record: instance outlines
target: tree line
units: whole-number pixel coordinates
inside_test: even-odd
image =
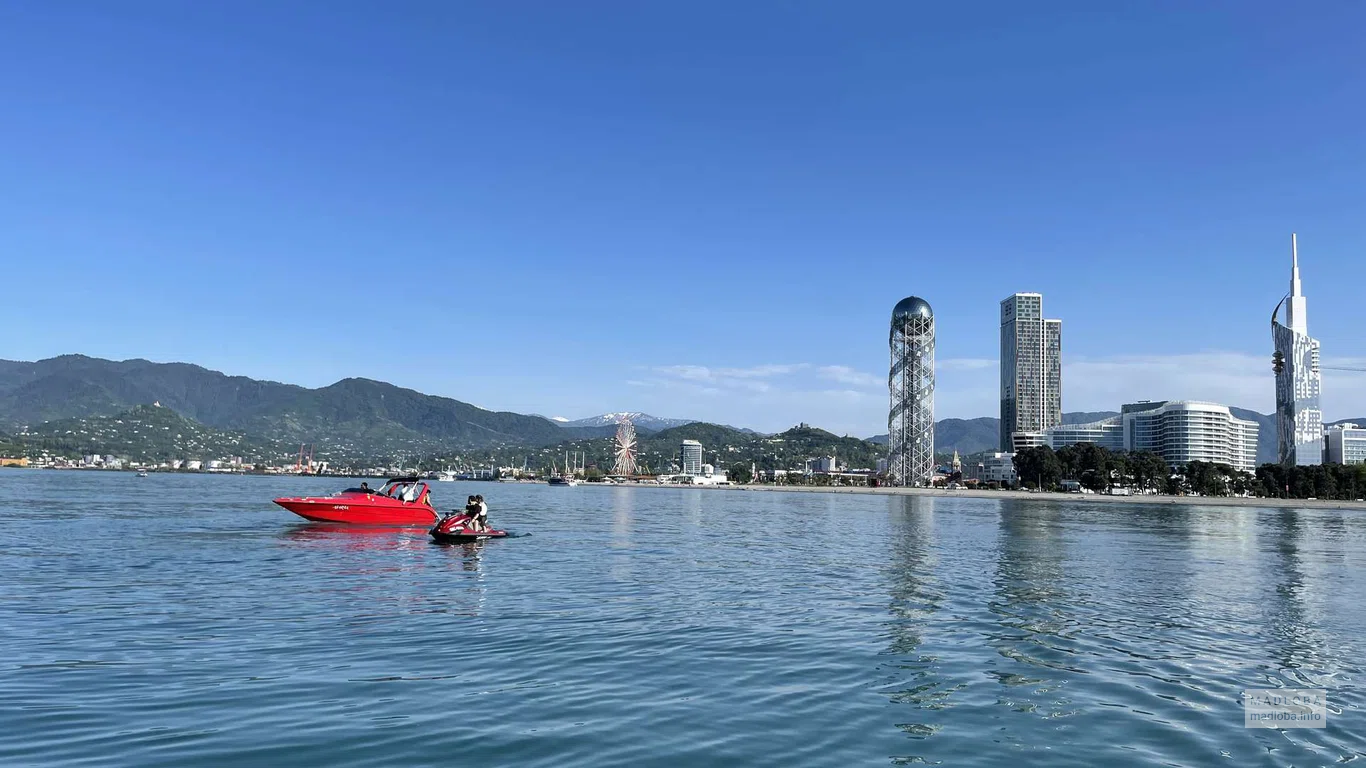
[[[1092,443],[1080,443],[1054,450],[1046,446],[1025,449],[1015,453],[1014,464],[1021,487],[1056,489],[1063,480],[1074,480],[1087,489],[1098,492],[1120,487],[1172,495],[1195,494],[1206,496],[1252,495],[1275,498],[1361,499],[1366,493],[1366,465],[1343,465],[1285,466],[1278,464],[1264,464],[1251,473],[1222,464],[1194,460],[1181,467],[1171,468],[1160,455],[1150,451],[1113,451]]]

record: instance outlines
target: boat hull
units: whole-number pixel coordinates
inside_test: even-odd
[[[507,531],[491,530],[484,532],[448,532],[432,531],[431,533],[433,540],[439,543],[460,543],[507,537]]]
[[[300,498],[280,498],[272,500],[278,505],[307,520],[319,522],[365,525],[430,525],[438,520],[439,516],[434,509],[425,505],[386,500],[390,503],[376,503],[365,499],[304,497]]]

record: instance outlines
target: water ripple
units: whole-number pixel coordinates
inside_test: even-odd
[[[457,546],[434,546],[420,529],[358,530],[297,523],[267,502],[272,496],[335,490],[328,480],[9,471],[0,482],[0,638],[8,652],[0,664],[0,763],[39,765],[444,765],[467,762],[524,766],[670,765],[1326,765],[1358,760],[1366,749],[1361,678],[1366,619],[1360,603],[1366,564],[1366,521],[1339,512],[996,502],[983,500],[579,487],[487,486],[497,522],[535,536]],[[1243,728],[1241,691],[1261,687],[1324,687],[1330,695],[1328,728],[1278,731]],[[715,520],[734,522],[740,534],[714,536]]]

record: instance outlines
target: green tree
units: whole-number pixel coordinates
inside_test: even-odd
[[[1060,465],[1060,478],[1070,480],[1077,479],[1080,475],[1081,470],[1080,461],[1080,444],[1061,447],[1054,452]]]
[[[1107,482],[1111,487],[1116,484],[1123,485],[1128,484],[1131,471],[1129,454],[1121,452],[1111,452],[1108,457],[1109,469],[1107,473]]]
[[[1094,443],[1087,442],[1076,445],[1077,478],[1084,486],[1093,491],[1100,491],[1109,488],[1109,451]]]
[[[1171,473],[1166,461],[1156,453],[1149,451],[1140,451],[1129,454],[1129,464],[1134,476],[1134,484],[1143,490],[1164,490],[1168,485],[1168,480]]]
[[[1035,486],[1047,490],[1054,490],[1062,477],[1062,465],[1054,451],[1048,445],[1024,449],[1016,453],[1013,461],[1021,486]]]
[[[727,471],[728,478],[731,482],[739,484],[745,484],[749,483],[754,479],[749,465],[737,462],[731,465]]]

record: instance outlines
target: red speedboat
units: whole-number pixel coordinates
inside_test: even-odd
[[[476,530],[470,527],[471,519],[469,515],[461,513],[446,516],[429,531],[434,540],[441,543],[455,543],[475,541],[493,538],[503,538],[508,536],[507,532],[502,530]]]
[[[427,525],[439,520],[440,516],[433,507],[428,484],[415,477],[392,478],[378,491],[362,488],[349,488],[335,495],[326,497],[285,497],[274,499],[275,503],[308,520],[322,522],[379,525]]]

